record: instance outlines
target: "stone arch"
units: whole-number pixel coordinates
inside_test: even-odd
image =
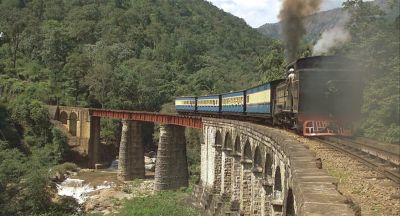
[[[255,150],[255,152],[253,158],[253,166],[254,170],[258,172],[262,172],[262,160],[260,148],[258,145]]]
[[[272,153],[267,153],[266,155],[265,162],[264,173],[265,177],[267,177],[271,178],[272,176],[273,160],[271,154]]]
[[[216,131],[215,140],[215,145],[218,146],[222,146],[222,138],[221,134],[219,130]]]
[[[76,113],[75,112],[71,112],[69,118],[69,132],[74,136],[78,135],[77,134],[77,123],[78,117]]]
[[[238,134],[235,140],[234,149],[234,153],[238,155],[240,155],[241,151],[240,138],[240,137]]]
[[[223,147],[228,150],[232,150],[233,148],[232,142],[232,138],[229,132],[227,132],[225,136],[224,145]]]
[[[280,167],[278,166],[275,171],[274,186],[274,198],[277,199],[281,199],[282,197],[282,183]]]
[[[247,162],[251,162],[252,160],[252,152],[250,142],[247,140],[244,146],[242,153],[242,157],[243,161]]]
[[[286,202],[286,206],[285,204],[286,214],[288,216],[295,216],[294,199],[293,193],[291,188],[289,188],[287,197]]]
[[[67,125],[68,119],[68,114],[64,111],[63,110],[60,114],[60,115],[59,119],[62,124]]]

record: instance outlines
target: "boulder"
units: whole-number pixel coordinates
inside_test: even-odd
[[[145,164],[145,170],[150,171],[155,171],[155,164],[153,163],[149,164]]]
[[[144,158],[145,164],[149,164],[153,163],[152,159],[149,157],[145,156]]]

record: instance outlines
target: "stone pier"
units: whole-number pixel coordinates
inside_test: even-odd
[[[160,138],[158,148],[157,158],[155,172],[155,191],[172,190],[188,186],[188,171],[187,162],[186,151],[185,128],[181,126],[171,125],[160,125]]]
[[[132,121],[122,120],[122,129],[120,146],[119,151],[118,179],[124,181],[128,181],[139,178],[145,178],[144,155],[144,148],[142,140],[142,130],[140,122]]]
[[[94,168],[96,163],[100,162],[101,158],[100,157],[100,117],[95,117],[91,116],[90,119],[90,134],[88,150],[89,166],[89,167]]]

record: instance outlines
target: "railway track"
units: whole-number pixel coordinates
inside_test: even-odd
[[[380,173],[386,177],[392,180],[398,184],[400,184],[400,146],[393,144],[384,144],[369,140],[365,139],[353,139],[338,137],[323,137],[314,139],[329,146],[333,148],[346,153],[352,157],[358,160],[372,169]]]

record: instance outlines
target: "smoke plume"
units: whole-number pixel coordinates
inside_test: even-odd
[[[286,58],[287,62],[293,62],[297,57],[297,52],[299,47],[299,43],[306,31],[303,21],[304,18],[318,11],[322,0],[283,0],[282,8],[279,15],[282,25],[282,33],[284,38],[286,50]]]
[[[316,43],[313,48],[313,55],[321,55],[327,53],[333,48],[343,45],[351,39],[351,36],[349,32],[345,27],[349,20],[350,20],[350,16],[347,12],[342,15],[342,17],[333,28],[326,30],[322,33],[321,37]]]

